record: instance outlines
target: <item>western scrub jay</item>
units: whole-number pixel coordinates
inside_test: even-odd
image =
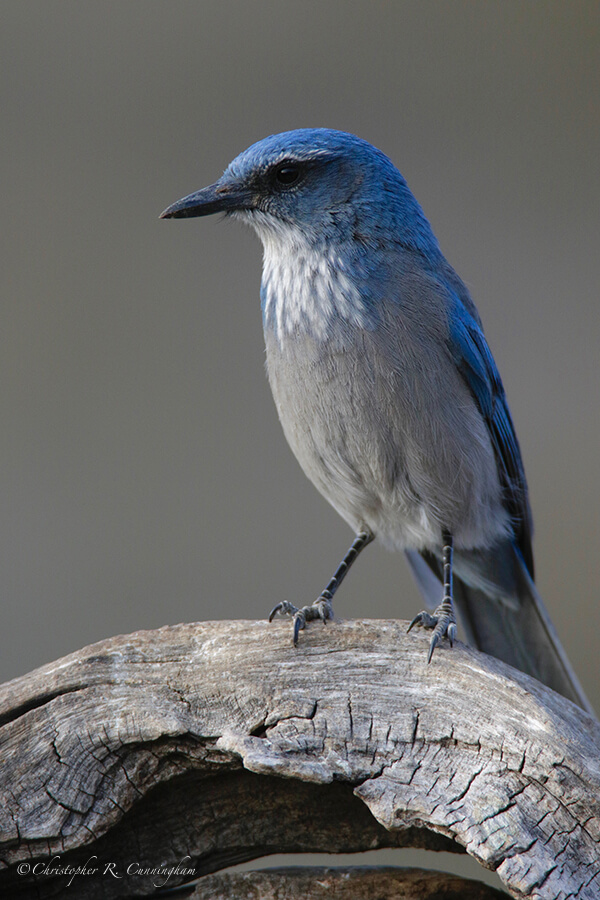
[[[304,472],[356,533],[355,540],[324,591],[313,604],[298,609],[285,600],[271,612],[292,615],[294,644],[308,620],[332,618],[332,597],[362,549],[376,537],[391,548],[404,550],[431,611],[420,612],[410,623],[432,629],[428,659],[444,636],[452,642],[456,634],[455,604],[470,643],[531,675],[591,711],[533,582],[532,524],[521,454],[500,377],[483,332],[480,318],[466,287],[444,257],[429,224],[402,175],[382,152],[354,135],[318,127],[268,136],[237,156],[217,182],[178,201],[161,213],[163,218],[192,217],[224,212],[252,225],[263,243],[264,257],[261,298],[269,380],[284,433]]]

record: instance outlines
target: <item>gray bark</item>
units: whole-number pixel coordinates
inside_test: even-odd
[[[166,880],[169,886],[274,852],[349,852],[385,847],[415,846],[468,852],[484,866],[496,870],[512,897],[540,900],[591,900],[600,896],[600,724],[577,707],[525,675],[464,646],[442,647],[426,665],[428,634],[406,635],[406,622],[358,621],[311,625],[292,648],[289,622],[219,622],[176,626],[107,639],[0,687],[0,895],[17,898],[69,896],[100,898],[150,895]],[[87,863],[87,872],[74,877],[49,870]]]

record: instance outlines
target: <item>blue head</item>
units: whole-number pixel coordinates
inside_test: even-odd
[[[234,159],[216,183],[173,204],[162,214],[164,218],[198,216],[219,212],[234,214],[254,226],[264,243],[285,235],[288,240],[296,233],[312,244],[333,243],[339,246],[350,242],[370,248],[397,244],[435,257],[439,252],[436,240],[426,219],[401,174],[384,154],[365,141],[351,134],[328,129],[297,129],[270,136],[251,146]]]
[[[380,303],[388,294],[388,278],[398,267],[398,254],[417,253],[420,266],[434,267],[443,258],[429,225],[401,174],[383,153],[354,135],[327,129],[302,129],[271,136],[251,146],[234,160],[216,183],[188,196],[171,206],[162,214],[164,218],[202,216],[221,211],[251,223],[263,242],[264,252],[261,298],[266,331],[276,334],[280,343],[301,333],[315,338],[345,340],[353,326],[370,329],[377,328]]]

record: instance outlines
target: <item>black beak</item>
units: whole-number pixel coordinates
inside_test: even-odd
[[[252,198],[248,189],[237,184],[218,182],[187,196],[171,205],[161,213],[160,218],[173,218],[205,216],[221,212],[228,212],[253,208]]]

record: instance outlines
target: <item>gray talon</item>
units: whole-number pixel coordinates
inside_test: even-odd
[[[428,655],[428,663],[430,662],[435,649],[441,642],[443,637],[447,637],[452,647],[456,637],[456,622],[451,597],[445,597],[442,602],[432,614],[427,611],[423,611],[416,615],[411,622],[407,630],[407,634],[416,625],[429,629],[433,629],[433,633],[431,638]]]
[[[269,615],[268,620],[271,623],[276,615],[294,615],[298,612],[298,608],[296,607],[288,601],[282,601],[274,606]]]
[[[296,647],[298,640],[299,632],[305,628],[307,623],[314,620],[319,619],[324,623],[333,618],[333,608],[330,599],[321,595],[313,604],[299,608],[288,601],[283,601],[277,604],[272,610],[269,616],[270,623],[276,615],[289,616],[293,617],[293,643]]]

